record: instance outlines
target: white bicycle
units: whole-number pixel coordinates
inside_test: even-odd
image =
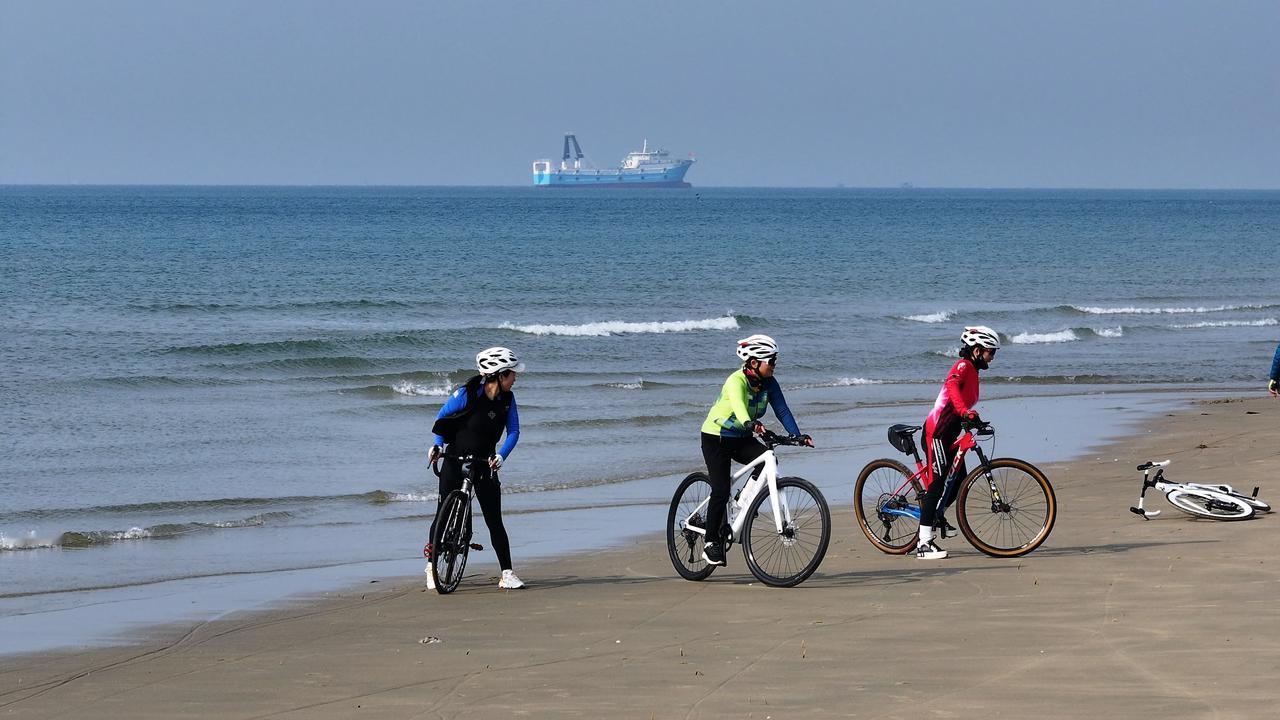
[[[1136,507],[1131,507],[1130,511],[1147,519],[1157,516],[1161,510],[1148,511],[1143,507],[1146,490],[1152,488],[1165,493],[1167,500],[1178,509],[1192,515],[1218,520],[1242,520],[1252,518],[1256,512],[1271,512],[1271,505],[1257,498],[1258,488],[1254,487],[1252,496],[1238,493],[1230,485],[1172,482],[1164,477],[1164,468],[1172,462],[1167,460],[1160,462],[1146,462],[1136,468],[1143,473],[1143,487]],[[1154,476],[1150,476],[1150,470],[1156,469]]]
[[[732,484],[748,478],[732,495],[727,508],[727,525],[722,530],[726,552],[733,542],[741,540],[747,565],[754,576],[764,584],[776,587],[792,587],[806,580],[821,563],[827,549],[831,532],[830,510],[822,493],[810,482],[798,477],[778,477],[778,466],[774,448],[781,445],[803,445],[803,438],[780,436],[767,431],[759,437],[768,450],[733,475]],[[706,535],[705,522],[711,491],[710,480],[705,472],[695,472],[686,477],[678,487],[670,505],[667,527],[667,545],[674,568],[685,580],[700,581],[711,575],[716,566],[707,563],[702,556]]]

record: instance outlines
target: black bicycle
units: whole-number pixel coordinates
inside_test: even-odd
[[[445,455],[460,462],[463,470],[462,487],[447,494],[440,505],[431,539],[431,551],[430,566],[436,591],[441,594],[452,593],[458,586],[464,573],[470,549],[483,549],[472,542],[472,499],[474,495],[474,465],[488,460],[474,455]],[[432,471],[438,478],[440,474],[437,462],[432,462]],[[498,474],[493,470],[495,483]]]

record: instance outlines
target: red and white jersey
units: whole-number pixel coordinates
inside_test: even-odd
[[[979,400],[979,372],[970,360],[960,359],[952,367],[945,380],[933,407],[925,422],[925,435],[931,437],[935,429],[967,414]]]

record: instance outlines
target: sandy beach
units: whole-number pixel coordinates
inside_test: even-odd
[[[811,579],[794,590],[769,589],[754,581],[735,547],[728,568],[697,584],[675,577],[660,536],[645,538],[628,548],[521,568],[529,587],[520,592],[498,592],[487,572],[476,572],[450,597],[425,591],[417,578],[394,578],[285,608],[156,631],[138,646],[8,657],[0,671],[0,713],[6,717],[433,718],[439,717],[940,718],[1000,717],[1245,718],[1273,716],[1280,662],[1280,566],[1274,558],[1276,516],[1234,523],[1190,519],[1151,493],[1148,506],[1165,512],[1147,523],[1127,511],[1139,492],[1138,462],[1171,458],[1171,478],[1262,487],[1262,498],[1280,500],[1275,468],[1280,402],[1258,398],[1196,401],[1072,462],[1041,464],[1056,488],[1060,507],[1056,528],[1044,547],[1024,559],[1000,560],[980,555],[958,537],[944,543],[953,556],[937,563],[879,554],[856,529],[849,507],[832,508],[836,527],[825,563]]]

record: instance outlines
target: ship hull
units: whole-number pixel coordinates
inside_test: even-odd
[[[548,172],[535,172],[533,178],[535,187],[571,187],[575,188],[588,187],[613,188],[688,188],[693,186],[684,180],[684,176],[693,163],[686,160],[662,170],[552,170]]]

